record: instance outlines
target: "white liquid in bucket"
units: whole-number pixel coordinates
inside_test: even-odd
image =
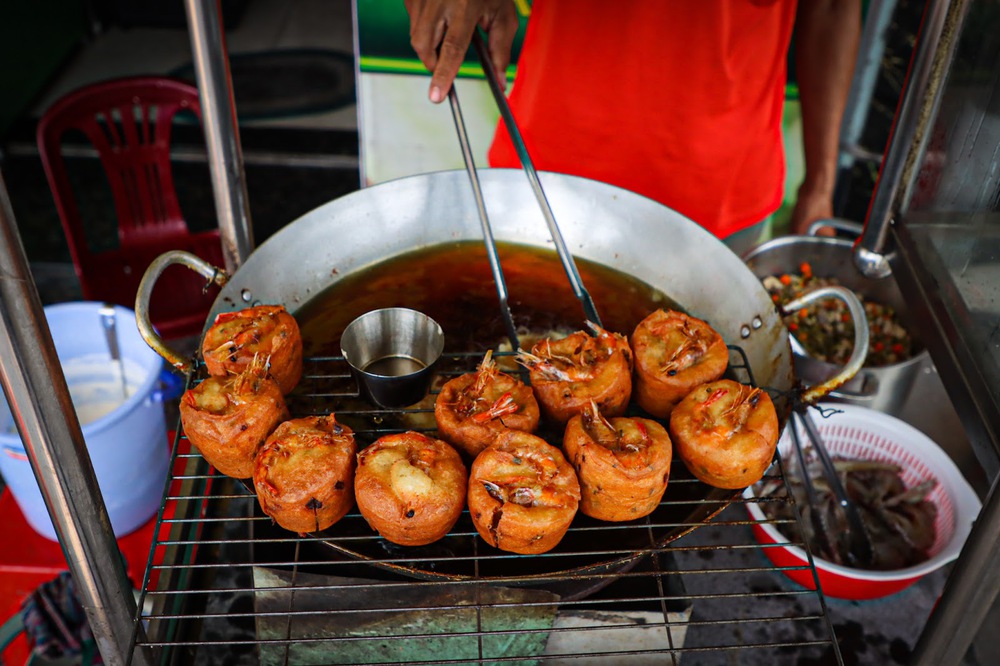
[[[128,359],[123,359],[122,365],[112,360],[109,354],[96,353],[70,359],[62,364],[72,401],[81,427],[93,422],[113,412],[137,391],[145,378],[146,372],[139,364]],[[7,428],[7,432],[12,434],[16,432],[16,427],[13,423]]]
[[[81,426],[86,425],[114,411],[136,392],[145,379],[146,372],[138,363],[124,358],[121,364],[111,359],[110,354],[87,354],[68,360],[62,365],[72,400]],[[124,368],[124,389],[122,374]]]

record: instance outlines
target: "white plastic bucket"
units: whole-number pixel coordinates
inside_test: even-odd
[[[169,455],[162,393],[158,383],[164,367],[162,358],[147,345],[138,332],[134,311],[115,305],[115,325],[122,365],[112,360],[100,311],[103,303],[75,302],[46,306],[45,314],[82,428],[87,447],[115,535],[128,534],[144,524],[157,510],[161,501],[169,463]],[[6,400],[0,402],[0,472],[29,524],[40,534],[52,540],[58,539]],[[122,367],[125,372],[126,392],[121,388]]]

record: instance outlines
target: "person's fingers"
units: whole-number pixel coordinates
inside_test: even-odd
[[[447,29],[441,42],[436,65],[433,69],[429,95],[431,101],[437,103],[444,100],[452,85],[465,58],[476,24],[475,18],[470,19],[468,13],[453,17],[448,21]]]
[[[511,49],[519,24],[517,14],[513,3],[504,3],[499,9],[493,20],[487,25],[482,26],[488,31],[488,44],[491,62],[497,73],[497,77],[502,89],[506,89],[506,69],[510,62]]]
[[[428,3],[421,0],[406,0],[405,5],[410,17],[410,35],[411,45],[420,60],[429,71],[433,72],[438,61],[437,48],[444,31],[444,20],[442,14],[443,9],[439,3],[432,2]]]
[[[510,0],[404,0],[410,19],[410,32],[411,44],[419,59],[432,74],[428,97],[435,103],[443,101],[451,87],[466,56],[477,23],[488,31],[490,60],[502,85],[506,86],[506,69],[509,63],[511,48],[519,23],[515,6]]]

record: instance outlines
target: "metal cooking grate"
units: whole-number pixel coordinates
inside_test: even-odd
[[[669,486],[659,509],[646,519],[622,524],[599,523],[580,515],[558,547],[543,555],[523,556],[492,549],[478,537],[466,512],[445,539],[421,548],[399,548],[375,535],[356,509],[323,533],[300,536],[274,526],[245,484],[216,474],[191,447],[178,426],[172,469],[142,587],[130,658],[144,651],[160,664],[344,664],[391,663],[631,664],[764,662],[799,663],[807,658],[843,663],[822,594],[794,585],[768,559],[753,537],[745,503],[741,493],[712,489],[691,477],[680,461],[673,464]],[[434,388],[425,403],[400,411],[375,410],[359,398],[346,362],[338,357],[307,359],[302,382],[288,400],[293,417],[333,412],[356,432],[360,448],[384,434],[409,429],[432,433]],[[482,356],[471,352],[443,358],[436,385],[474,368]],[[754,383],[741,349],[731,347],[730,377]],[[805,548],[797,523],[788,520],[778,527]],[[767,474],[784,476],[781,460]]]

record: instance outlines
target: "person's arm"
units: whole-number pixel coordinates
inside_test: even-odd
[[[795,28],[795,59],[802,113],[802,125],[806,172],[791,219],[791,233],[804,233],[810,224],[818,219],[833,217],[832,199],[837,173],[840,128],[853,75],[861,29],[861,0],[799,0]]]
[[[488,32],[488,47],[493,67],[502,86],[506,80],[506,68],[510,61],[511,48],[519,23],[514,3],[510,0],[405,0],[405,5],[410,17],[410,30],[411,44],[422,62],[432,74],[429,97],[432,102],[439,103],[445,99],[458,72],[472,39],[473,32],[478,25]]]

